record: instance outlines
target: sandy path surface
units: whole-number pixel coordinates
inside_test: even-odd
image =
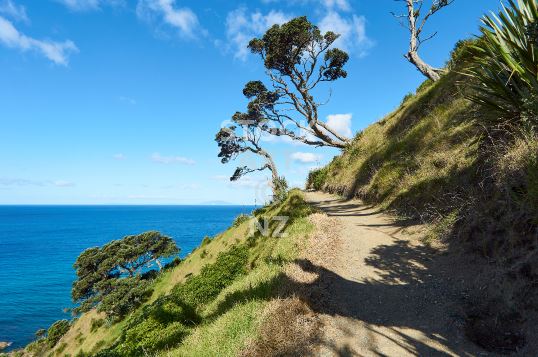
[[[310,191],[305,196],[310,203],[337,220],[339,225],[338,243],[334,246],[335,253],[318,273],[325,289],[327,302],[323,311],[318,311],[324,325],[322,346],[319,355],[324,356],[483,356],[489,355],[464,337],[461,301],[465,276],[457,274],[465,269],[464,263],[460,262],[451,254],[443,254],[426,246],[419,241],[420,234],[412,234],[413,227],[363,205],[358,201],[343,200],[331,195]]]

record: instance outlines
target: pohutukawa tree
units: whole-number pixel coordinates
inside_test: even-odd
[[[133,236],[128,236],[120,240],[115,240],[101,247],[90,248],[81,253],[73,266],[76,270],[77,280],[73,283],[72,292],[72,300],[80,305],[74,310],[76,313],[85,312],[93,308],[106,313],[109,318],[120,318],[139,305],[147,298],[150,291],[147,280],[143,275],[156,266],[161,267],[161,259],[175,255],[180,251],[173,239],[152,231]]]
[[[273,195],[276,197],[280,181],[276,166],[270,154],[260,146],[260,140],[262,136],[262,128],[266,127],[266,120],[260,116],[258,110],[251,110],[249,105],[249,110],[246,114],[238,112],[233,115],[232,120],[232,124],[220,129],[215,138],[220,150],[218,156],[224,164],[236,159],[240,155],[247,153],[251,153],[262,158],[266,162],[261,167],[255,168],[250,168],[247,166],[238,166],[229,180],[236,181],[250,173],[267,170],[271,171]]]
[[[252,53],[259,55],[263,60],[271,84],[269,89],[260,81],[253,81],[246,84],[243,93],[250,101],[247,110],[255,115],[259,123],[264,123],[259,129],[276,136],[285,136],[309,145],[343,148],[349,143],[349,139],[339,133],[319,118],[318,108],[323,104],[315,99],[313,93],[321,84],[347,77],[344,67],[349,58],[347,53],[333,46],[339,35],[329,31],[324,34],[304,17],[298,17],[282,25],[274,25],[262,37],[251,40],[248,46]]]
[[[425,76],[433,81],[438,81],[443,71],[442,69],[432,67],[421,58],[418,52],[421,45],[425,42],[436,36],[437,32],[431,34],[423,37],[423,31],[426,24],[431,17],[441,10],[454,2],[454,0],[432,0],[431,6],[424,8],[424,0],[394,0],[405,3],[406,13],[399,15],[392,13],[399,21],[402,26],[408,29],[410,34],[409,51],[403,56],[411,63]]]

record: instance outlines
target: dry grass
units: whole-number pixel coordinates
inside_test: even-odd
[[[300,356],[313,355],[317,345],[320,340],[321,324],[319,317],[313,312],[307,304],[296,297],[272,300],[265,309],[261,321],[258,338],[250,341],[238,356],[251,357],[294,356]]]
[[[241,356],[300,356],[313,355],[321,346],[323,339],[323,324],[321,318],[312,310],[311,306],[327,305],[330,300],[326,294],[328,290],[324,281],[319,280],[318,274],[304,271],[296,262],[290,262],[284,269],[285,274],[284,283],[279,286],[279,295],[286,297],[272,300],[265,308],[257,337],[251,340],[242,351]],[[339,242],[338,236],[340,228],[338,220],[321,213],[314,213],[307,219],[315,228],[308,238],[297,256],[297,261],[307,261],[319,267],[324,267],[334,260]]]

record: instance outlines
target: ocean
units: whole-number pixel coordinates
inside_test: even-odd
[[[33,340],[35,331],[41,328],[47,328],[57,320],[71,317],[62,310],[71,307],[70,290],[76,275],[72,266],[79,254],[87,248],[102,245],[112,240],[151,230],[156,230],[175,239],[181,249],[180,256],[184,257],[196,247],[205,236],[213,236],[225,230],[238,214],[251,212],[254,207],[250,206],[0,206],[0,342],[13,342],[11,348],[22,347]]]

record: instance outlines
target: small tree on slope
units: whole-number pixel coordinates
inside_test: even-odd
[[[394,0],[405,3],[406,13],[401,15],[393,14],[399,21],[403,27],[407,28],[410,34],[409,49],[404,57],[411,63],[425,76],[434,81],[439,81],[442,69],[435,68],[425,62],[418,53],[420,46],[425,42],[436,36],[437,32],[422,38],[424,27],[430,18],[439,11],[453,3],[455,0],[433,0],[431,5],[425,14],[423,15],[424,0]]]
[[[273,196],[277,196],[280,182],[276,166],[270,154],[260,146],[260,140],[263,132],[258,128],[265,126],[264,119],[257,114],[254,110],[247,113],[243,113],[237,112],[232,118],[233,124],[227,126],[220,129],[215,138],[220,150],[218,156],[223,164],[225,164],[235,159],[240,155],[247,153],[251,153],[264,159],[265,163],[263,166],[256,168],[250,168],[247,166],[241,166],[237,167],[234,173],[230,178],[231,181],[236,181],[247,174],[259,171],[269,170],[272,175],[272,182]],[[241,136],[240,128],[243,132]]]
[[[171,238],[162,235],[158,232],[147,232],[134,236],[128,236],[120,240],[112,241],[104,246],[87,249],[78,257],[74,265],[76,270],[77,278],[72,287],[72,300],[80,305],[74,311],[78,313],[87,311],[95,307],[100,311],[106,312],[109,317],[118,318],[123,316],[144,301],[149,291],[147,282],[142,278],[142,272],[151,270],[155,266],[161,267],[160,259],[173,256],[179,252],[179,248]]]
[[[321,104],[314,98],[313,93],[320,84],[347,77],[347,73],[343,68],[349,58],[347,53],[332,46],[339,36],[331,31],[324,34],[304,17],[298,17],[282,25],[275,25],[268,30],[262,38],[256,38],[250,41],[249,46],[250,50],[262,58],[271,84],[270,90],[260,81],[253,81],[246,84],[243,93],[250,100],[249,111],[256,112],[256,115],[264,119],[261,129],[273,135],[284,136],[309,145],[343,148],[348,144],[349,140],[330,127],[319,118],[318,109]]]

